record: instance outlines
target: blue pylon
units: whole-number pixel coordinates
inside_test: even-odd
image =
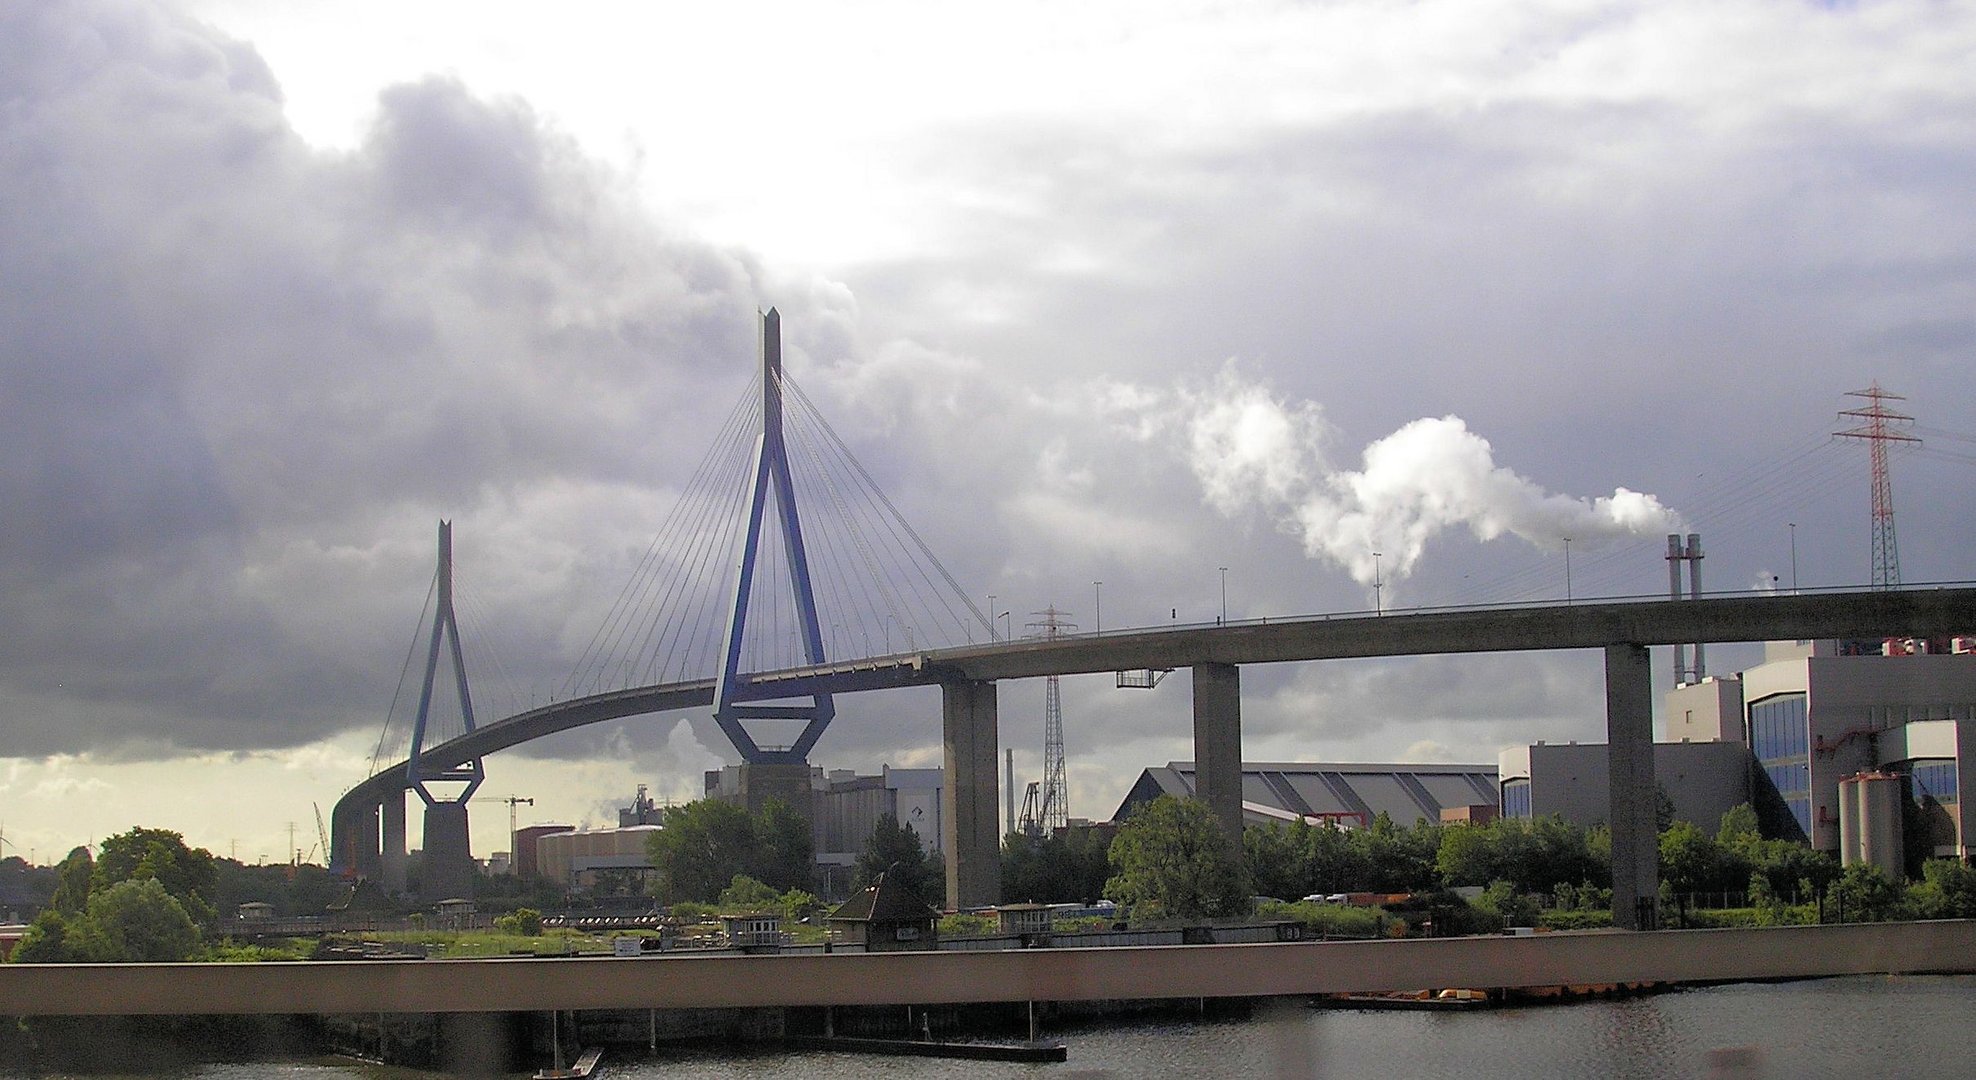
[[[448,762],[435,766],[422,755],[442,644],[449,643],[458,699],[466,733],[476,728],[453,600],[451,522],[440,521],[438,535],[437,601],[407,767],[407,777],[412,787],[428,806],[447,801],[465,803],[486,777],[479,757],[466,763]],[[467,786],[451,800],[437,798],[426,786],[429,781],[464,782]]]
[[[762,430],[757,439],[751,485],[748,522],[725,635],[714,701],[714,719],[745,761],[752,764],[801,764],[834,716],[832,697],[827,693],[791,698],[781,691],[759,689],[738,669],[769,497],[772,491],[804,654],[812,666],[826,662],[810,572],[783,434],[783,405],[779,315],[773,307],[761,317]],[[764,749],[743,725],[748,720],[804,721],[804,727],[795,742],[786,748]],[[744,704],[771,698],[792,702],[783,704]]]

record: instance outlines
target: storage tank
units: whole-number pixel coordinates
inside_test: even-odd
[[[1842,779],[1839,784],[1841,860],[1846,867],[1860,862],[1876,866],[1896,882],[1904,880],[1903,818],[1905,785],[1901,776],[1880,772],[1866,772]]]

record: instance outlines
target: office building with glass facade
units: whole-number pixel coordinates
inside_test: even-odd
[[[1749,745],[1758,767],[1759,798],[1775,796],[1813,848],[1840,850],[1840,783],[1850,777],[1880,771],[1903,777],[1909,798],[1920,806],[1935,855],[1969,858],[1976,843],[1976,824],[1963,813],[1958,794],[1964,783],[1976,780],[1962,772],[1976,766],[1976,653],[1923,651],[1904,641],[1863,644],[1822,641],[1769,644],[1765,662],[1741,673]]]
[[[1968,859],[1976,852],[1976,814],[1965,810],[1958,793],[1976,782],[1976,657],[1965,638],[1956,640],[1957,651],[1930,652],[1912,642],[1788,642],[1767,644],[1764,662],[1739,674],[1678,686],[1665,699],[1663,723],[1669,741],[1656,743],[1655,778],[1676,808],[1676,816],[1712,831],[1721,811],[1745,800],[1755,805],[1771,831],[1797,836],[1820,850],[1840,851],[1840,783],[1850,777],[1881,771],[1900,777],[1924,824],[1933,854]],[[1556,814],[1585,825],[1604,821],[1608,813],[1605,744],[1538,745],[1506,749],[1499,757],[1500,803],[1505,818]]]

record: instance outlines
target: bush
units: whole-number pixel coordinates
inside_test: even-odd
[[[1610,910],[1577,909],[1573,910],[1552,910],[1541,915],[1539,925],[1552,930],[1578,930],[1611,927],[1612,915]]]
[[[986,916],[957,913],[943,916],[938,923],[938,933],[943,937],[970,937],[991,935],[997,931],[998,927],[995,920]]]
[[[509,914],[498,916],[494,921],[495,928],[505,933],[530,937],[540,936],[543,928],[541,913],[535,909],[522,907]]]

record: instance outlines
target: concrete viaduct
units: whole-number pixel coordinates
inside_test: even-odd
[[[1602,649],[1605,663],[1615,925],[1640,929],[1645,916],[1638,902],[1658,895],[1650,645],[1954,634],[1976,628],[1976,588],[1958,586],[1677,600],[1642,600],[1287,619],[1000,642],[757,674],[753,682],[786,687],[790,696],[940,685],[943,693],[943,846],[948,855],[948,897],[958,908],[992,904],[1000,899],[996,682],[1007,679],[1145,669],[1191,670],[1197,790],[1224,828],[1238,837],[1241,826],[1240,669],[1242,665],[1393,656],[1575,649]],[[631,689],[571,700],[515,715],[426,752],[431,759],[462,763],[543,735],[609,719],[711,705],[711,680]],[[390,875],[405,849],[405,763],[399,763],[350,790],[336,806],[334,850],[364,873]]]

